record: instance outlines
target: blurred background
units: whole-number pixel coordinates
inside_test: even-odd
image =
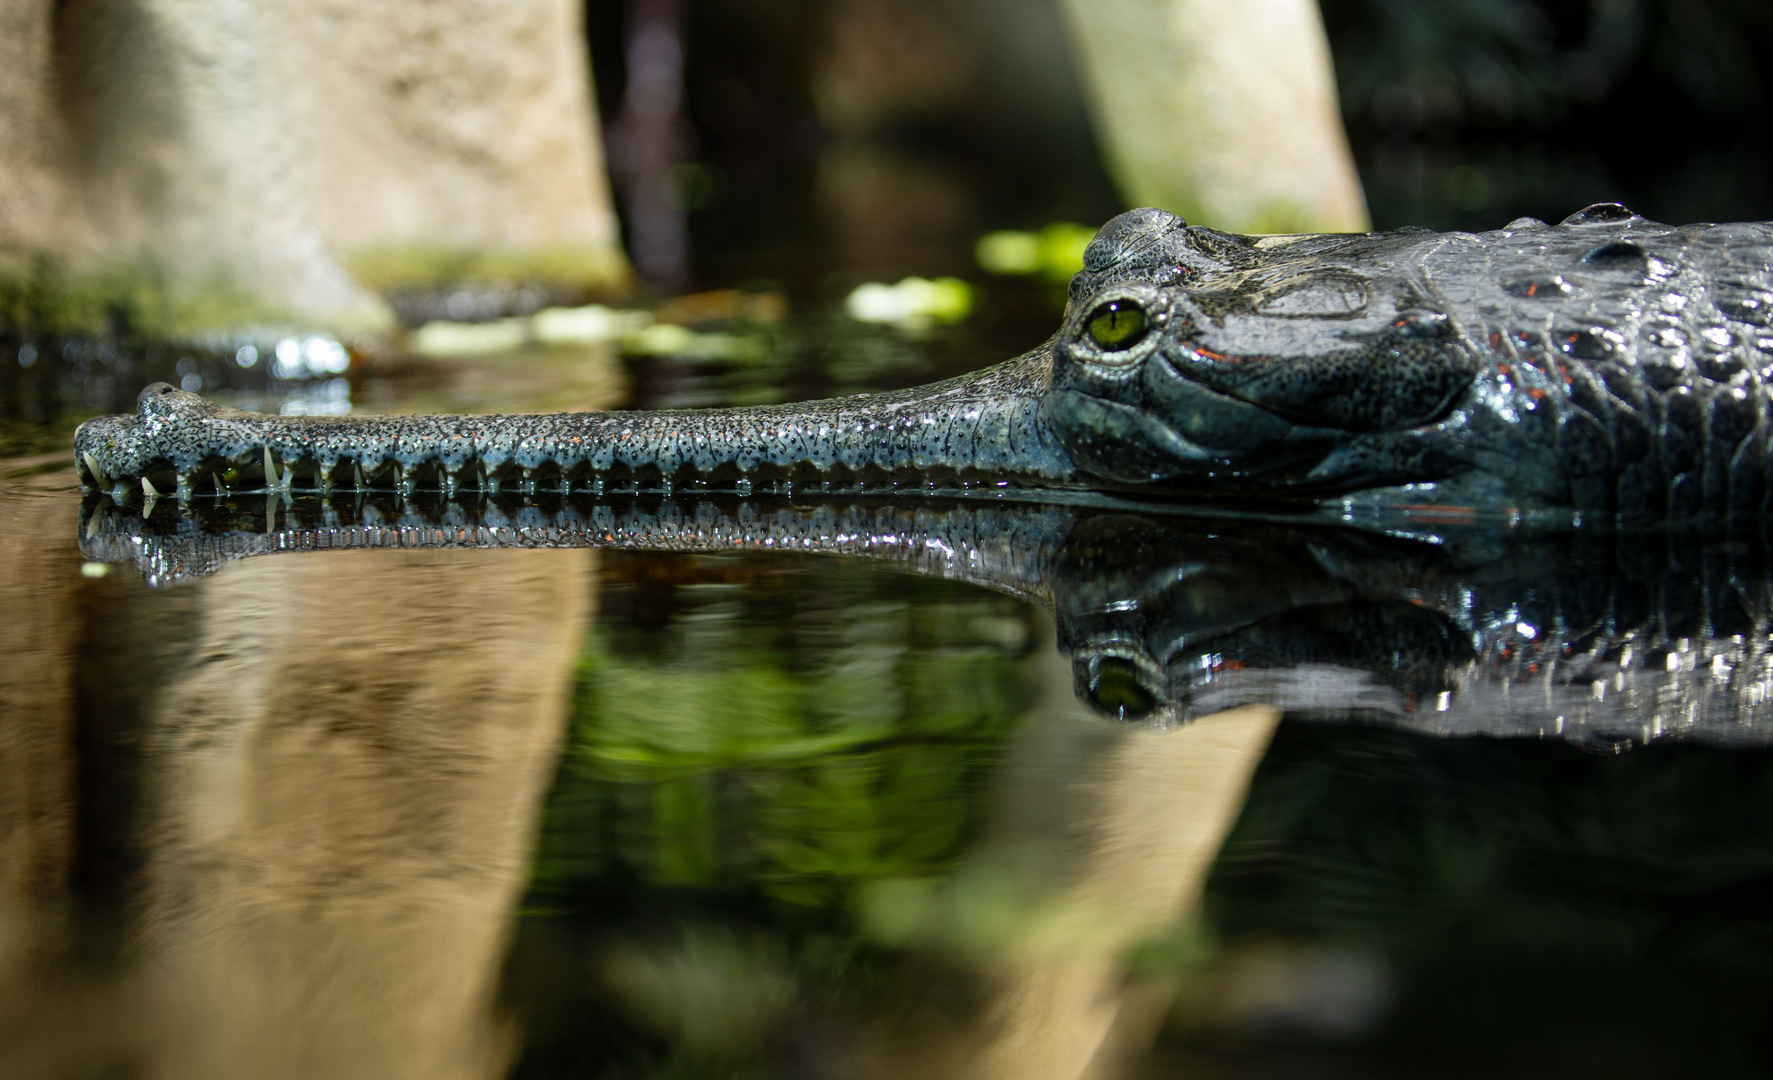
[[[684,66],[676,204],[685,208],[689,272],[707,285],[732,284],[762,272],[802,295],[828,273],[977,275],[973,241],[985,232],[1073,221],[1093,226],[1152,190],[1148,180],[1118,176],[1107,151],[1115,122],[1092,96],[1091,54],[1069,32],[1066,5],[1048,0],[791,0],[781,3],[684,2],[674,23]],[[1526,214],[1554,221],[1594,201],[1619,200],[1660,221],[1752,220],[1769,214],[1773,9],[1750,0],[1324,0],[1320,14],[1333,62],[1336,100],[1374,228],[1489,229]],[[616,119],[633,93],[632,35],[637,15],[654,5],[592,4],[589,25],[600,113]],[[1200,212],[1215,196],[1159,189],[1166,205],[1200,223],[1235,231],[1275,231],[1251,214]],[[1185,140],[1192,128],[1172,114],[1130,137],[1156,143],[1181,139],[1180,154],[1220,152]],[[1076,5],[1076,22],[1107,21],[1120,5],[1154,21],[1169,4]],[[1243,4],[1251,18],[1311,17],[1310,5]],[[1099,58],[1105,66],[1154,30],[1127,27]],[[617,170],[624,235],[635,237],[634,189]],[[1329,214],[1304,214],[1293,228],[1350,227]],[[1164,77],[1175,81],[1175,60],[1193,58],[1186,43],[1176,43]],[[1288,134],[1307,140],[1306,116]],[[612,160],[627,153],[612,133]]]

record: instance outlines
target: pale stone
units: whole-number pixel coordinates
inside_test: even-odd
[[[1238,232],[1360,231],[1370,228],[1361,189],[1341,122],[1331,62],[1319,12],[1311,0],[1064,0],[1100,139],[1118,185],[1131,204],[1164,207],[1197,223]]]
[[[58,174],[62,156],[54,97],[52,0],[11,0],[0,6],[0,248],[25,249],[40,248],[60,240],[70,229],[64,212],[65,190]]]
[[[122,264],[152,267],[188,289],[231,287],[285,312],[345,327],[387,322],[387,308],[344,269],[358,252],[393,247],[502,255],[502,265],[523,267],[526,253],[551,266],[577,262],[576,275],[617,279],[624,273],[590,100],[580,10],[568,0],[474,0],[388,5],[268,0],[13,0],[0,22],[0,246],[52,254],[74,268]]]
[[[286,1],[266,7],[266,16],[289,40],[278,56],[293,124],[300,133],[309,203],[317,230],[339,252],[405,245],[517,251],[568,248],[601,253],[619,266],[619,242],[590,94],[580,6],[563,0],[453,0],[449,3],[360,4],[348,0]]]

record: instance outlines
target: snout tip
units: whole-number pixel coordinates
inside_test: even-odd
[[[107,415],[86,420],[76,427],[74,438],[74,454],[76,470],[83,485],[102,489],[129,472],[127,463],[123,461],[132,442],[131,434],[136,422],[134,417],[123,415]]]

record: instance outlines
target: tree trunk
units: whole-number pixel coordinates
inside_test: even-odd
[[[423,4],[361,4],[332,0],[16,0],[0,22],[0,94],[0,250],[50,256],[73,271],[128,267],[188,294],[236,294],[274,312],[346,328],[388,321],[387,308],[346,271],[365,256],[395,249],[454,257],[490,254],[521,278],[531,269],[591,285],[625,277],[590,98],[580,8],[569,0],[447,0]]]
[[[1330,56],[1319,13],[1309,0],[1064,0],[1102,143],[1118,185],[1131,204],[1162,207],[1200,224],[1237,232],[1363,231],[1369,227],[1365,204],[1340,119]]]

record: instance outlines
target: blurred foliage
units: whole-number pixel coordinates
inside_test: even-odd
[[[699,332],[671,323],[656,323],[622,340],[624,354],[638,356],[673,356],[696,360],[728,361],[735,363],[757,363],[768,356],[770,341],[764,334],[713,332]]]
[[[703,321],[691,333],[675,325],[650,338],[625,338],[622,349],[629,360],[633,405],[650,408],[760,405],[896,389],[956,375],[1015,355],[988,340],[974,323],[988,320],[992,304],[981,301],[987,317],[956,325],[916,321],[895,325],[858,321],[842,309],[827,308],[767,323],[741,319]]]
[[[654,884],[745,885],[780,901],[818,905],[840,900],[863,881],[928,873],[950,859],[970,825],[972,786],[1025,705],[1017,664],[1029,635],[1021,609],[1011,601],[963,587],[904,578],[844,563],[825,563],[751,584],[708,581],[668,584],[672,621],[638,638],[605,624],[589,640],[580,671],[571,744],[552,797],[535,880],[543,892],[565,889],[618,867]]]
[[[833,560],[674,556],[605,552],[599,617],[581,660],[568,747],[546,805],[530,902],[507,980],[532,1031],[514,1075],[769,1076],[761,1063],[782,1052],[782,1025],[815,1012],[834,1024],[875,984],[885,954],[862,933],[858,905],[872,882],[942,874],[976,826],[983,777],[1028,704],[1021,673],[1033,629],[1025,606],[982,590]]]
[[[1053,222],[1034,232],[1002,230],[986,234],[975,244],[975,257],[980,267],[994,274],[1032,276],[1051,284],[1064,285],[1082,268],[1084,253],[1096,231],[1095,227],[1069,222]]]
[[[1651,216],[1670,221],[1758,219],[1773,216],[1773,7],[1760,0],[1459,0],[1429,3],[1400,0],[1323,0],[1346,118],[1377,226],[1493,228],[1523,213],[1554,221],[1590,202],[1618,199]]]
[[[942,277],[933,280],[912,276],[891,285],[877,282],[863,283],[851,291],[845,302],[845,312],[855,321],[892,326],[911,335],[920,336],[940,325],[955,325],[965,321],[972,312],[974,303],[973,290],[967,282],[953,277]]]
[[[1375,951],[1394,967],[1401,992],[1371,1052],[1396,1059],[1382,1072],[1416,1074],[1439,1067],[1513,1076],[1546,1063],[1597,1075],[1616,1060],[1628,1075],[1762,1076],[1773,1061],[1773,1041],[1760,1019],[1773,1004],[1773,752],[1663,744],[1603,758],[1562,744],[1426,737],[1341,726],[1284,724],[1253,783],[1249,801],[1208,885],[1208,916],[1228,945],[1292,940]]]

